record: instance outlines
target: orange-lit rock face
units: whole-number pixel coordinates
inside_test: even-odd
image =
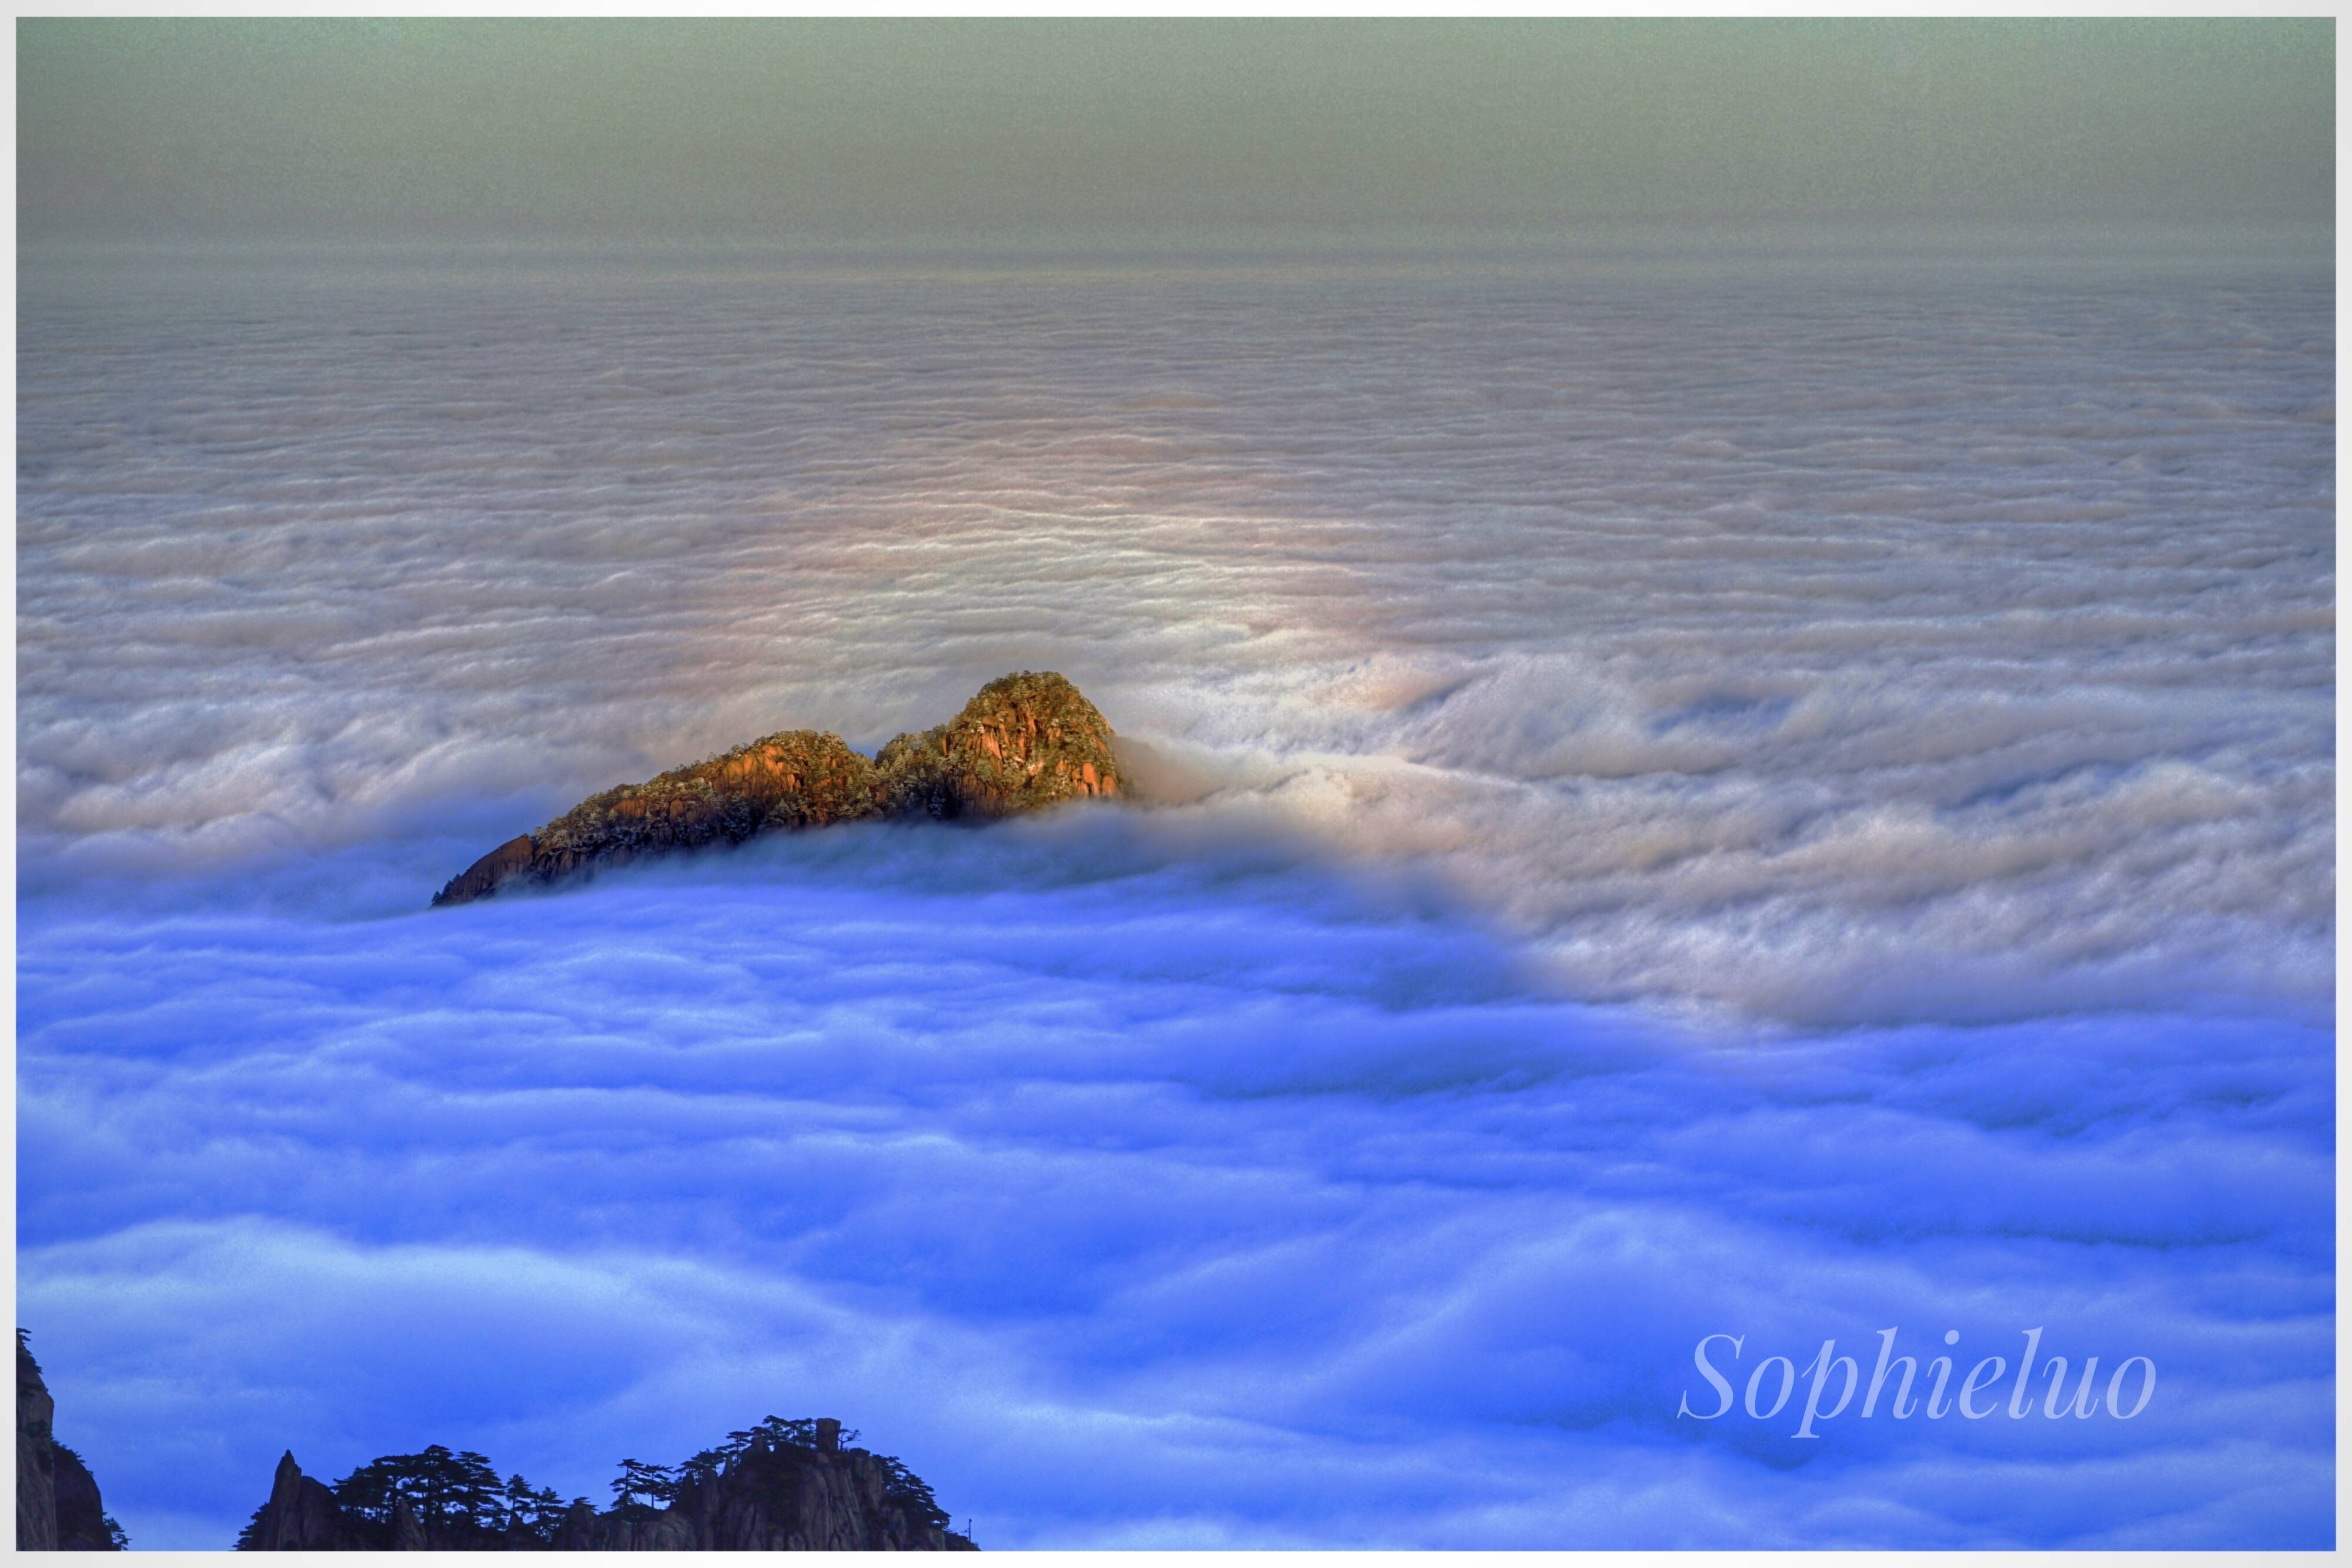
[[[877,767],[887,776],[895,793],[895,810],[942,818],[1005,816],[1082,797],[1115,794],[1118,787],[1110,727],[1074,686],[1056,674],[1024,674],[1004,677],[984,687],[953,720],[935,730],[896,737],[877,757]]]
[[[990,683],[946,726],[894,738],[870,762],[835,735],[803,730],[773,734],[712,759],[594,796],[536,832],[502,844],[442,888],[435,904],[469,903],[516,879],[544,883],[651,852],[742,841],[762,831],[821,826],[871,816],[1000,817],[1042,809],[1073,799],[1118,795],[1119,785],[1109,725],[1073,685],[1056,674],[1024,672]]]

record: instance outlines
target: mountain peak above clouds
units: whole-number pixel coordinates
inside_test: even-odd
[[[1110,726],[1071,682],[1055,673],[1018,672],[988,683],[948,724],[893,737],[870,761],[834,734],[806,730],[779,731],[707,760],[595,794],[542,828],[498,846],[445,885],[432,902],[436,906],[471,903],[512,883],[546,883],[667,852],[743,841],[762,832],[875,818],[994,819],[1030,812],[1080,799],[1122,793]]]

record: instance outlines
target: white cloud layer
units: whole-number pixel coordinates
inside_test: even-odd
[[[77,1444],[140,1544],[220,1544],[289,1443],[313,1470],[444,1440],[583,1491],[625,1451],[688,1450],[751,1417],[827,1408],[907,1458],[992,1544],[2318,1544],[2332,1521],[2332,298],[2325,277],[1381,268],[937,277],[667,275],[519,265],[473,277],[28,274],[19,341],[20,1301]],[[1122,730],[1214,786],[1188,806],[962,831],[851,829],[456,913],[421,908],[449,873],[585,793],[782,727],[831,727],[869,747],[1021,666],[1067,673]],[[1675,1421],[1695,1338],[1721,1329],[1802,1358],[1889,1325],[2007,1355],[2039,1323],[2056,1354],[2154,1357],[2163,1388],[2136,1422],[1839,1422],[1817,1447],[1760,1423]]]

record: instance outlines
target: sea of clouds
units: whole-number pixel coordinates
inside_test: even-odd
[[[620,1457],[674,1459],[764,1414],[837,1414],[918,1469],[986,1545],[2326,1545],[2333,1538],[2333,285],[2320,267],[1405,261],[939,265],[506,256],[494,261],[26,259],[19,317],[19,1306],[77,1446],[138,1545],[225,1544],[289,1445],[313,1474],[438,1441],[599,1496]],[[1158,801],[971,831],[862,826],[627,872],[563,893],[427,912],[446,877],[588,793],[782,727],[832,728],[868,749],[1017,667],[1063,671],[1148,755]],[[1717,1331],[1802,1364],[1827,1337],[1864,1361],[1889,1325],[1910,1354],[2086,1355],[2151,1358],[2160,1385],[2133,1420],[1960,1419],[1716,1420],[1691,1348]]]

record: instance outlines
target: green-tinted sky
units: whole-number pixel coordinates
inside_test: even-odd
[[[2203,223],[2253,217],[2327,222],[2333,212],[2332,21],[964,22],[34,21],[18,23],[19,205],[22,237],[300,235],[824,237],[1187,232],[1233,225],[1555,225],[1601,216],[1827,215],[1908,221],[2071,217]]]

